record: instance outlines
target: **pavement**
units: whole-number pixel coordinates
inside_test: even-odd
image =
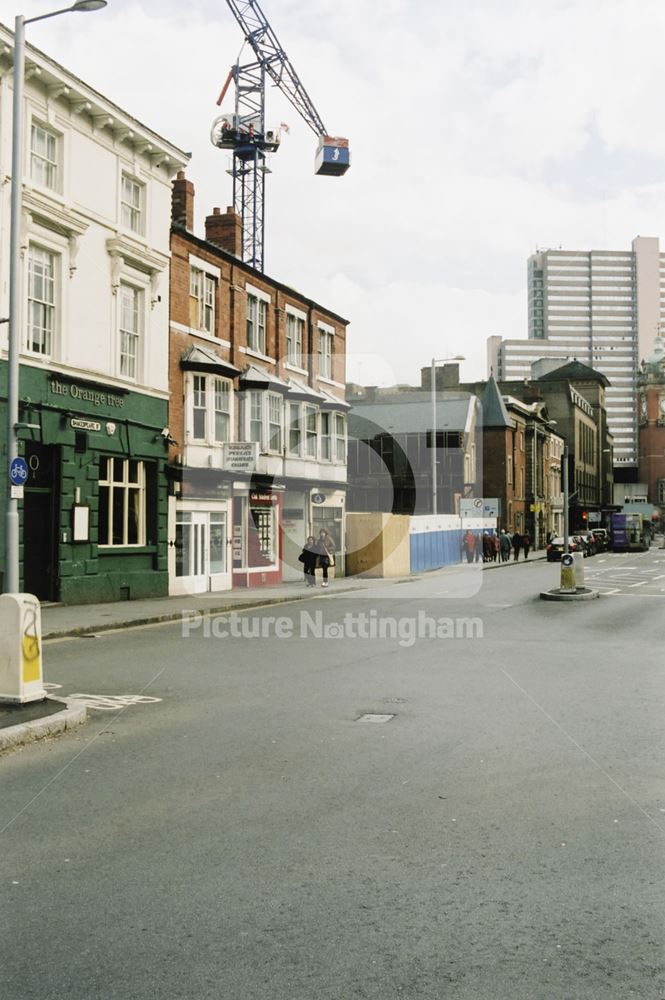
[[[43,604],[41,611],[43,641],[90,636],[115,630],[181,620],[186,613],[215,615],[312,599],[313,593],[299,581],[241,591],[233,591],[82,605]],[[56,736],[86,722],[86,708],[48,697],[43,700],[22,705],[0,704],[0,752],[15,748],[38,739]],[[370,588],[388,587],[404,579],[355,577],[331,579],[328,590],[317,587],[317,594],[335,596],[359,594]],[[529,560],[509,561],[482,564],[482,570],[507,569],[546,557],[532,552]],[[443,574],[457,567],[443,567],[425,575]]]

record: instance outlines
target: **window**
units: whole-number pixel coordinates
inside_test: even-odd
[[[250,409],[249,407],[250,423],[250,441],[259,443],[259,450],[261,450],[263,434],[262,394],[258,391],[251,391],[249,395]]]
[[[267,302],[248,292],[247,299],[247,345],[248,349],[264,355],[266,350],[266,328]]]
[[[335,462],[341,464],[345,464],[346,460],[346,422],[343,414],[336,413],[334,416],[335,430]]]
[[[221,443],[230,440],[231,426],[231,386],[229,382],[219,377],[200,375],[193,375],[191,385],[191,415],[189,423],[191,438],[195,441],[204,441],[208,443]]]
[[[42,248],[31,246],[29,251],[28,270],[28,317],[27,348],[30,352],[44,356],[50,356],[52,352],[55,327],[55,293],[56,255]]]
[[[141,235],[143,229],[142,216],[143,185],[123,172],[121,184],[121,223],[124,228]]]
[[[103,457],[100,461],[99,494],[99,529],[98,542],[100,546],[133,546],[145,544],[145,467],[143,462],[130,459]]]
[[[288,450],[290,454],[296,455],[300,455],[301,447],[301,405],[298,403],[289,403],[289,427]]]
[[[39,124],[33,122],[31,128],[30,159],[30,176],[33,181],[53,191],[58,189],[58,136],[50,130]]]
[[[281,452],[282,426],[282,399],[279,395],[273,394],[267,394],[268,418],[268,450],[274,452]]]
[[[317,408],[313,406],[305,406],[305,423],[306,445],[306,457],[316,459],[318,454],[317,447]]]
[[[231,395],[229,383],[219,378],[214,378],[214,440],[217,442],[224,442],[229,440],[231,419],[230,408]]]
[[[324,461],[331,461],[331,414],[328,412],[320,412],[320,429],[321,451],[321,459]]]
[[[319,327],[319,375],[325,378],[332,379],[332,374],[333,335],[333,332]]]
[[[194,376],[193,383],[192,435],[194,439],[201,440],[205,440],[207,436],[206,429],[206,416],[207,412],[206,395],[206,380],[205,376]]]
[[[305,323],[303,318],[294,314],[286,313],[286,336],[287,362],[299,368],[303,368],[303,347]]]
[[[121,284],[119,289],[120,303],[120,374],[131,379],[137,379],[139,372],[139,347],[141,328],[142,291],[130,285]]]
[[[215,331],[215,317],[216,279],[197,268],[192,267],[190,274],[190,326],[213,335]]]

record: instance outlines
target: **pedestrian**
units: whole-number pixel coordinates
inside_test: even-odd
[[[490,535],[489,531],[485,531],[483,537],[483,562],[491,562],[494,554],[494,547],[491,535]]]
[[[322,587],[327,588],[329,584],[328,579],[328,568],[335,565],[335,545],[333,539],[325,529],[321,529],[319,533],[319,537],[316,543],[316,550],[318,557],[318,562],[322,569]]]
[[[483,536],[481,532],[478,532],[475,537],[475,551],[474,558],[476,562],[483,561]]]
[[[514,561],[518,561],[521,547],[522,543],[522,537],[521,532],[515,531],[512,537],[512,545],[514,553]]]
[[[316,587],[315,572],[318,556],[315,537],[310,535],[307,539],[298,560],[303,563],[304,579],[307,587]]]
[[[531,541],[529,533],[526,531],[522,537],[522,547],[524,551],[524,556],[525,560],[528,559],[529,550],[531,545]]]
[[[468,528],[463,537],[463,550],[466,554],[467,563],[469,564],[473,562],[476,545],[476,539],[474,533]]]
[[[499,559],[500,553],[500,542],[498,534],[497,535],[495,531],[492,536],[492,545],[493,549],[492,558],[492,562],[496,563]]]
[[[501,560],[503,562],[509,561],[511,546],[511,539],[505,529],[502,529],[499,541],[500,542]]]

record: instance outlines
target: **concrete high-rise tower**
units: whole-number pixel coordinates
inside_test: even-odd
[[[568,360],[575,359],[603,373],[610,382],[607,392],[608,423],[614,439],[616,465],[637,468],[637,375],[640,359],[650,355],[665,312],[665,254],[660,254],[658,238],[637,236],[630,251],[593,251],[543,250],[532,255],[528,261],[528,340],[504,340],[497,336],[488,339],[488,365],[498,379],[522,379],[531,375],[531,364],[542,358]]]

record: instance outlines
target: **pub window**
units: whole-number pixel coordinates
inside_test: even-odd
[[[146,530],[146,484],[145,465],[142,461],[112,457],[101,457],[100,462],[99,491],[99,525],[98,544],[105,547],[138,546],[145,544]]]

